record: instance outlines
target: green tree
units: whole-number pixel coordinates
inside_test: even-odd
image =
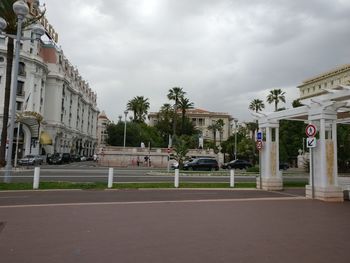
[[[183,163],[189,150],[188,144],[185,138],[181,136],[179,137],[174,146],[174,155],[176,162],[177,160],[179,164],[179,168],[182,169],[183,167]]]
[[[164,103],[157,115],[157,122],[155,125],[155,127],[159,132],[162,137],[164,142],[167,142],[170,134],[172,134],[172,130],[173,116],[174,114],[173,109],[170,104],[166,103],[165,105]]]
[[[4,97],[3,122],[1,134],[0,155],[0,167],[5,166],[5,159],[6,147],[7,133],[10,101],[12,68],[13,67],[14,53],[14,38],[8,38],[7,44],[6,67],[5,92]],[[13,4],[16,0],[1,0],[0,5],[0,16],[8,22],[7,26],[5,30],[6,34],[16,35],[17,29],[17,18],[12,8]],[[33,5],[34,9],[38,15],[33,16],[33,15],[25,19],[22,25],[22,29],[28,28],[31,25],[39,20],[43,16],[45,12],[41,12],[38,7],[39,6]]]
[[[218,131],[220,134],[220,143],[221,141],[221,134],[223,130],[224,125],[224,121],[222,119],[218,119],[220,120],[215,121],[210,125],[208,126],[208,130],[211,130],[213,134],[213,139],[215,147],[216,145],[216,136]]]
[[[267,101],[269,104],[274,103],[275,109],[276,112],[278,109],[278,104],[280,101],[285,103],[285,92],[284,92],[280,89],[272,89],[274,90],[270,90],[270,92],[268,96],[267,97]]]
[[[182,118],[181,130],[181,134],[185,133],[184,132],[185,118],[186,112],[188,109],[192,109],[194,107],[194,103],[189,101],[189,99],[185,98],[182,96],[179,101],[179,103],[178,105],[181,110]]]
[[[131,147],[140,147],[141,142],[148,143],[153,147],[164,147],[163,139],[162,138],[155,127],[151,127],[144,123],[127,122],[126,128],[126,146]],[[108,139],[107,142],[109,145],[116,146],[122,146],[124,138],[124,122],[121,121],[116,124],[110,124],[107,128]]]
[[[256,112],[263,111],[261,110],[265,108],[265,106],[262,100],[258,99],[253,99],[250,104],[249,107],[250,111],[251,110]]]
[[[184,92],[182,88],[178,87],[174,87],[170,89],[167,96],[169,100],[173,100],[174,102],[174,108],[173,125],[173,136],[176,136],[176,132],[177,116],[177,109],[179,104],[179,100],[187,93],[185,92]]]
[[[304,106],[300,101],[300,99],[295,99],[297,100],[293,100],[292,105],[293,108]]]
[[[150,108],[150,102],[149,104],[148,98],[144,98],[143,96],[138,96],[128,101],[127,106],[127,110],[129,110],[133,111],[134,117],[134,122],[142,123],[145,122],[146,116],[148,112],[149,106]]]

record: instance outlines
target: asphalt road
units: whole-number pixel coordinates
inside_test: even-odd
[[[106,182],[108,177],[108,168],[104,167],[97,167],[95,163],[91,162],[82,162],[63,165],[49,165],[41,166],[40,181],[58,181],[81,182]],[[166,170],[162,169],[140,168],[114,168],[114,182],[174,182],[174,175],[165,175]],[[214,172],[201,175],[195,173],[187,172],[187,175],[180,176],[180,181],[185,182],[229,182],[229,172],[225,170],[221,173]],[[34,172],[33,167],[22,168],[13,172],[12,182],[32,182]],[[284,181],[295,182],[308,182],[308,176],[303,174],[304,175],[296,175],[284,176]],[[235,182],[256,182],[256,175],[235,175]],[[0,170],[0,177],[4,177],[4,172]],[[163,175],[159,173],[163,171]]]
[[[0,248],[1,262],[7,263],[18,262],[54,262],[124,262],[177,263],[248,262],[273,263],[348,262],[350,257],[350,223],[350,202],[338,203],[328,203],[303,199],[298,191],[290,192],[270,192],[255,190],[201,190],[197,191],[183,190],[133,190],[81,191],[38,191],[0,192]]]

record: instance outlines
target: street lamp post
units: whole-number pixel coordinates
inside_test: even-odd
[[[234,155],[235,161],[237,158],[237,130],[238,120],[236,119],[234,119],[235,125],[235,142]]]
[[[128,112],[126,109],[124,112],[125,117],[124,122],[124,143],[123,146],[125,150],[126,142],[126,120]]]
[[[16,113],[16,94],[18,82],[18,72],[19,64],[20,48],[20,44],[21,40],[32,40],[32,38],[26,38],[22,37],[22,25],[25,18],[28,15],[29,11],[28,5],[22,0],[17,0],[13,5],[13,10],[17,17],[17,32],[16,36],[3,33],[3,32],[7,26],[7,22],[2,18],[0,16],[0,33],[8,37],[16,39],[15,48],[15,57],[13,67],[13,74],[12,87],[10,97],[10,104],[11,106],[9,131],[8,140],[8,148],[6,160],[5,173],[4,182],[8,183],[11,179],[12,165],[12,158],[13,144],[15,123]],[[39,25],[32,26],[32,30],[35,35],[35,39],[39,39],[45,32],[43,27]]]

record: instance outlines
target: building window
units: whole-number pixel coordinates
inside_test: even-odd
[[[0,63],[4,63],[5,60],[3,56],[0,56]]]
[[[204,119],[200,118],[198,120],[199,124],[197,125],[201,126],[204,126]]]
[[[19,62],[18,74],[21,76],[25,76],[26,75],[25,68],[25,64],[23,62]]]
[[[24,96],[24,82],[22,81],[18,81],[17,88],[17,96]]]
[[[17,100],[16,105],[16,109],[17,111],[21,111],[22,109],[23,102],[22,104],[22,102],[18,102]]]

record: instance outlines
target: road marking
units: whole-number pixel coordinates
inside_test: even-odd
[[[189,200],[179,200],[157,201],[142,201],[120,202],[101,202],[79,203],[65,203],[43,204],[39,204],[17,205],[8,205],[0,206],[0,209],[5,208],[24,208],[47,207],[54,207],[77,206],[85,206],[108,205],[128,205],[151,204],[160,204],[183,203],[200,203],[235,202],[258,201],[267,201],[302,200],[308,200],[304,197],[296,196],[298,197],[276,197],[254,198],[220,199],[211,199]]]
[[[0,196],[0,199],[8,199],[23,198],[27,198],[30,196]]]

